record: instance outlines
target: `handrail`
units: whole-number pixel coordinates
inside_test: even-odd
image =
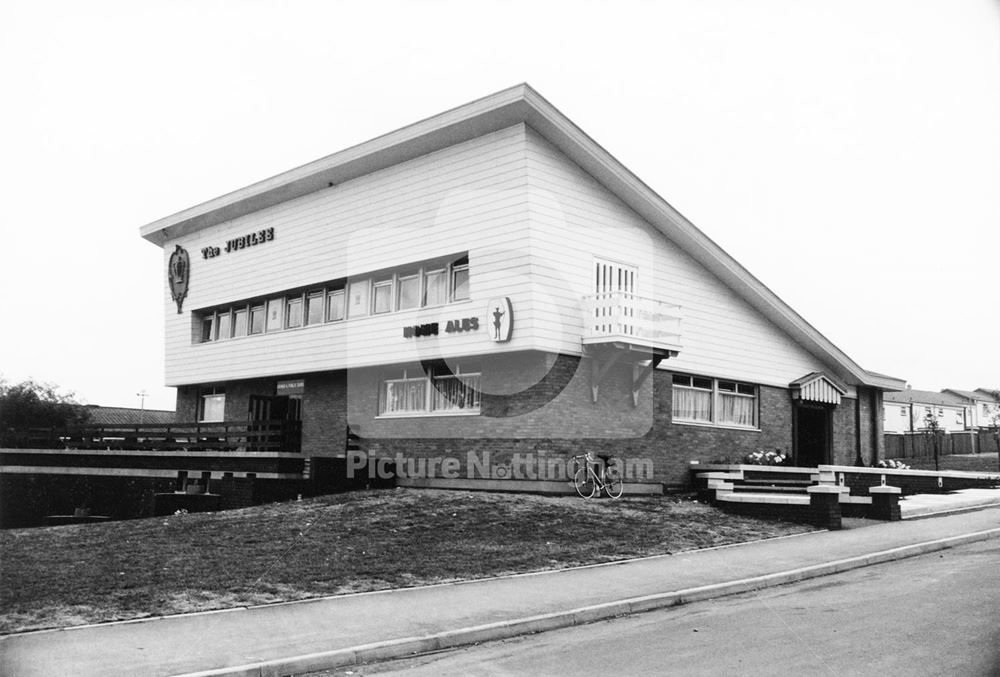
[[[184,422],[168,424],[143,424],[109,425],[96,424],[61,427],[12,429],[0,430],[0,447],[10,448],[102,449],[170,450],[273,451],[300,452],[301,422],[281,419],[270,419],[260,421]]]
[[[680,306],[626,292],[603,292],[584,297],[584,342],[590,343],[606,339],[622,340],[680,348],[681,326]]]

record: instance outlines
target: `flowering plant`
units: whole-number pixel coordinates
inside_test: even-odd
[[[772,451],[759,450],[746,455],[742,461],[744,464],[757,465],[781,465],[792,462],[790,458],[781,452],[781,450],[776,449]]]
[[[904,470],[908,470],[912,467],[895,460],[881,460],[877,462],[876,467],[881,468],[895,469]]]

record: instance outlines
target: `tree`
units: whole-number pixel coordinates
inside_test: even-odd
[[[932,411],[928,411],[923,420],[925,434],[930,436],[933,446],[935,466],[935,471],[939,470],[939,457],[941,437],[941,428],[937,418]]]
[[[990,394],[994,401],[993,404],[987,406],[986,412],[989,417],[989,422],[991,431],[994,438],[998,454],[998,470],[1000,470],[1000,390],[993,390]]]
[[[0,377],[0,432],[13,429],[40,428],[65,428],[85,423],[89,417],[86,407],[76,401],[73,393],[60,394],[56,385],[38,382],[31,379],[12,385]]]

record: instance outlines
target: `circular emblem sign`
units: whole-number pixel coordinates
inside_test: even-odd
[[[506,342],[510,340],[513,327],[513,318],[511,302],[508,296],[490,299],[486,313],[486,324],[490,339],[495,342]]]
[[[175,251],[171,255],[168,262],[168,282],[173,300],[177,303],[177,314],[181,314],[182,303],[188,291],[190,265],[188,253],[180,245],[176,245]]]

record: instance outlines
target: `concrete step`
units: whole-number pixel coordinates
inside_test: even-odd
[[[733,483],[733,490],[737,492],[744,492],[751,493],[764,492],[777,493],[781,492],[805,494],[807,487],[812,485],[792,486],[753,485],[738,483]]]

